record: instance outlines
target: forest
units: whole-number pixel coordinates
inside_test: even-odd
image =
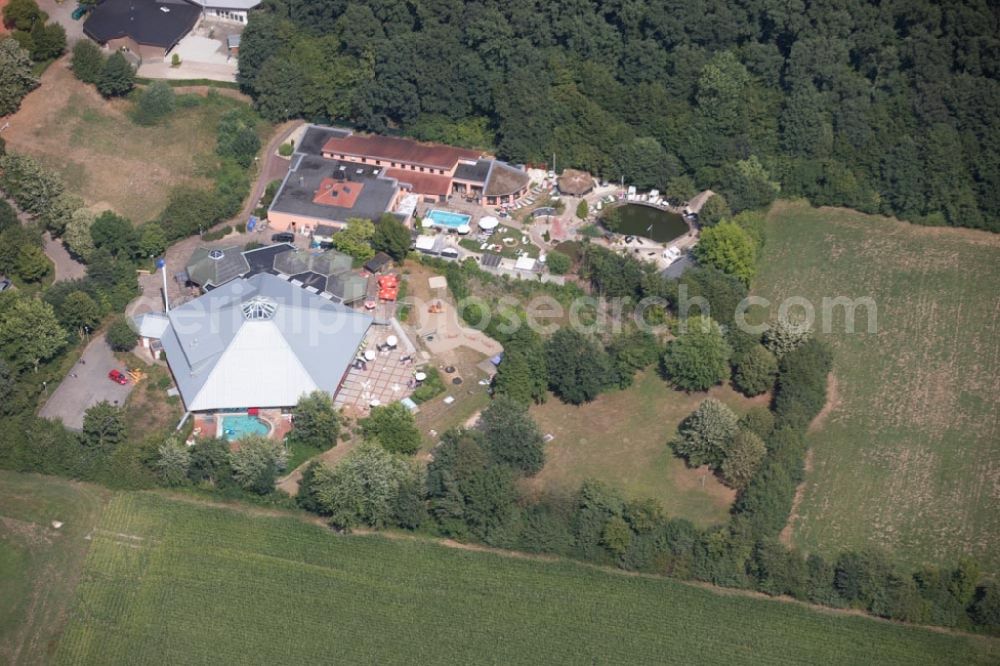
[[[777,197],[806,197],[816,205],[835,205],[897,216],[918,223],[1000,230],[1000,136],[996,110],[1000,105],[1000,7],[985,0],[789,1],[749,0],[568,0],[564,2],[460,0],[266,0],[252,15],[240,49],[239,81],[269,121],[294,117],[489,149],[511,162],[581,167],[606,179],[680,192],[709,187],[724,195],[734,212],[765,205]]]

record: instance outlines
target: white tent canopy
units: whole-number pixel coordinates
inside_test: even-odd
[[[421,221],[421,226],[424,228],[429,228],[434,226],[434,220],[428,216],[424,216]]]
[[[487,230],[495,229],[499,224],[499,220],[495,217],[491,216],[487,216],[482,218],[478,221],[478,225],[480,229]]]
[[[463,235],[471,233],[471,228],[468,224],[464,224],[457,227],[457,233]]]

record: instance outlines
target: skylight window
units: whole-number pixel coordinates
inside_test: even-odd
[[[245,319],[249,321],[264,321],[272,318],[277,308],[277,304],[271,300],[261,296],[256,296],[243,303],[242,309]]]

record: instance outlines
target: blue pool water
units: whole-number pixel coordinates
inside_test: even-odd
[[[266,436],[270,430],[268,424],[256,417],[243,414],[244,415],[224,416],[222,422],[223,436],[230,441],[237,440],[250,435],[262,435]]]
[[[455,229],[464,225],[468,225],[471,220],[471,216],[466,214],[456,213],[434,209],[426,214],[426,217],[432,220],[438,226]]]

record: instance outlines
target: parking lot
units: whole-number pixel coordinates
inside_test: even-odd
[[[102,334],[94,337],[85,350],[80,362],[76,365],[53,392],[39,413],[41,417],[52,420],[61,419],[66,427],[75,430],[81,430],[85,411],[98,402],[105,401],[120,405],[124,403],[133,388],[133,382],[121,385],[108,379],[108,372],[115,368],[125,372],[124,366],[118,363]]]

